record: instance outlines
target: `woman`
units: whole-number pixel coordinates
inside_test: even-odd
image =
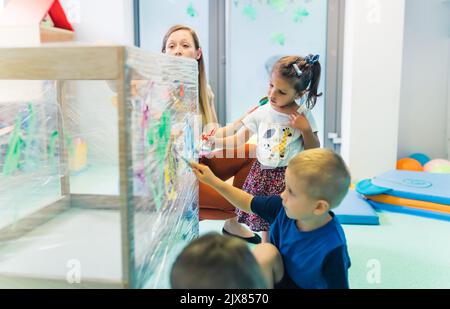
[[[168,30],[164,37],[162,47],[162,52],[172,55],[192,58],[197,60],[198,64],[199,78],[199,107],[204,127],[213,124],[217,124],[217,115],[213,103],[214,95],[206,80],[205,67],[203,59],[203,55],[196,32],[192,29],[183,25],[175,25]],[[200,220],[208,219],[213,220],[226,220],[222,232],[225,234],[238,237],[252,243],[257,243],[261,242],[261,238],[237,222],[237,220],[234,207],[212,188],[200,182],[199,187],[199,212]],[[253,145],[245,145],[243,149],[235,149],[233,158],[226,158],[226,152],[225,150],[211,154],[209,158],[201,157],[200,162],[209,166],[216,175],[224,181],[234,176],[233,185],[239,188],[241,188],[254,161],[254,156],[249,155],[256,152]],[[246,153],[244,158],[238,158],[238,154]],[[235,132],[229,132],[230,135]]]

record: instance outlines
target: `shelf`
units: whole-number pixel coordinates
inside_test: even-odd
[[[44,25],[40,25],[40,36],[41,42],[54,42],[73,41],[74,39],[74,32],[72,31],[67,30],[58,28],[50,27]]]

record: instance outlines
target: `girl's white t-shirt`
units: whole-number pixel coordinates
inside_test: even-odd
[[[289,126],[289,115],[276,111],[269,102],[254,111],[245,117],[242,121],[245,127],[253,133],[257,135],[257,158],[263,167],[282,167],[287,166],[290,159],[300,152],[304,149],[303,141],[300,130]],[[317,126],[314,117],[308,109],[304,114],[311,126],[313,132],[317,132]]]

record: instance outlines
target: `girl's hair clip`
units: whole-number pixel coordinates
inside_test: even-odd
[[[293,63],[294,70],[295,70],[298,77],[300,77],[302,74],[302,72],[296,63]]]
[[[313,56],[307,55],[309,56],[305,57],[305,60],[307,63],[312,65],[318,62],[320,57],[318,54]]]

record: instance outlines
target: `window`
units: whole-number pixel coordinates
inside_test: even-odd
[[[226,117],[228,121],[237,119],[253,106],[257,105],[260,98],[266,96],[269,82],[269,76],[272,66],[281,56],[290,55],[305,56],[309,54],[319,54],[322,71],[319,92],[324,92],[325,86],[326,52],[327,0],[315,1],[294,0],[296,1],[228,1],[227,50],[227,94]],[[318,98],[316,106],[312,112],[316,120],[322,146],[323,144],[324,120],[324,102],[323,97]]]
[[[342,44],[344,0],[201,0],[183,0],[143,1],[135,0],[135,8],[137,19],[138,46],[156,52],[160,52],[163,35],[174,24],[185,24],[195,29],[199,36],[205,57],[208,78],[216,98],[215,102],[220,122],[224,124],[235,120],[257,104],[260,98],[267,94],[269,73],[271,66],[281,55],[296,55],[319,54],[322,70],[319,92],[324,94],[318,101],[313,113],[318,126],[321,145],[339,151],[340,109],[340,90],[342,77]]]
[[[204,58],[207,71],[209,56],[208,58],[209,14],[209,5],[208,0],[174,0],[152,1],[138,1],[139,21],[139,46],[144,49],[155,52],[161,52],[163,38],[168,29],[174,25],[179,24],[187,25],[195,30],[198,34],[201,46],[205,56]]]

